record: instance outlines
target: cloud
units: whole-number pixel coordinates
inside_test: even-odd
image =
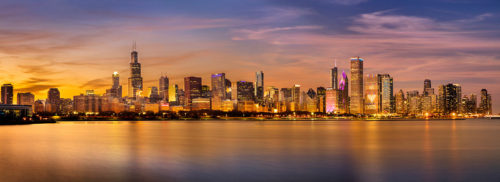
[[[332,3],[344,5],[356,5],[367,1],[369,0],[323,0],[331,3]]]
[[[80,86],[80,88],[98,89],[101,88],[108,87],[112,86],[111,85],[109,78],[97,78],[99,79],[95,79],[88,81]]]
[[[319,29],[323,28],[321,26],[309,25],[305,25],[303,26],[299,26],[279,27],[269,28],[257,29],[251,30],[253,29],[239,29],[234,31],[234,32],[239,35],[232,37],[232,40],[256,40],[268,38],[269,35],[279,32],[295,31],[312,30]]]

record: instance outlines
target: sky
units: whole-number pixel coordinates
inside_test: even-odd
[[[448,83],[457,83],[462,85],[463,94],[479,94],[482,88],[486,88],[492,96],[494,112],[500,112],[500,1],[496,0],[266,0],[165,0],[158,1],[115,0],[1,0],[0,9],[0,83],[13,83],[15,92],[34,92],[37,99],[45,99],[49,88],[58,87],[62,97],[71,98],[90,89],[102,94],[111,86],[111,76],[114,71],[120,72],[123,87],[126,92],[132,42],[136,42],[143,73],[145,87],[157,86],[159,77],[165,73],[172,82],[183,86],[182,79],[187,76],[201,76],[204,84],[210,85],[210,73],[226,72],[226,77],[234,82],[239,80],[254,81],[256,71],[265,71],[265,86],[290,87],[299,83],[304,90],[321,86],[329,87],[329,69],[337,62],[340,71],[344,70],[349,74],[349,58],[355,56],[364,58],[364,74],[387,73],[394,77],[394,90],[423,90],[423,81],[427,78],[432,80],[433,87]]]

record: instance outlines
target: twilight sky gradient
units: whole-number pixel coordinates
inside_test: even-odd
[[[389,73],[395,78],[395,90],[423,90],[423,79],[428,78],[433,81],[433,87],[450,82],[462,84],[464,94],[479,93],[481,88],[487,88],[493,97],[494,112],[500,112],[500,0],[415,0],[411,1],[391,0],[257,0],[163,0],[159,1],[97,0],[2,0],[0,10],[0,83],[13,83],[16,92],[34,92],[38,99],[45,99],[48,88],[59,87],[63,97],[68,98],[83,92],[87,89],[94,89],[99,93],[110,87],[112,71],[119,71],[124,89],[129,75],[128,66],[132,41],[137,41],[140,61],[143,65],[145,87],[155,86],[161,73],[166,73],[172,81],[181,85],[184,76],[202,76],[205,84],[209,84],[210,73],[225,72],[231,81],[242,80],[255,81],[254,71],[264,70],[266,86],[290,87],[297,82],[305,89],[328,85],[329,68],[333,66],[335,57],[340,70],[349,70],[349,57],[358,55],[365,58],[365,73]]]

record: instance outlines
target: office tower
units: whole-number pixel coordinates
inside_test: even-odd
[[[202,78],[200,77],[185,77],[184,80],[184,96],[185,106],[189,108],[190,108],[192,103],[192,99],[201,97],[202,91]]]
[[[388,74],[379,74],[378,77],[378,81],[379,95],[380,93],[379,100],[380,98],[379,105],[379,109],[380,113],[386,113],[384,114],[393,113],[394,111],[394,107],[393,86],[393,78]]]
[[[480,113],[485,115],[489,115],[492,114],[492,109],[491,96],[486,89],[482,89],[481,92],[481,101],[479,107]]]
[[[169,98],[168,101],[173,104],[177,104],[179,100],[178,91],[178,86],[177,84],[173,84],[171,85],[170,85],[168,90],[169,94],[168,93]]]
[[[46,108],[45,111],[48,112],[56,113],[60,111],[60,93],[58,89],[56,88],[50,88],[48,92],[48,96],[45,105]]]
[[[307,95],[311,98],[315,98],[316,96],[316,92],[313,90],[315,89],[309,88],[307,92]]]
[[[364,81],[364,94],[366,98],[364,100],[365,107],[364,112],[366,114],[377,114],[379,111],[379,101],[380,101],[379,97],[380,95],[378,85],[379,87],[378,81],[379,83],[378,75],[367,75]]]
[[[401,90],[396,94],[395,99],[395,109],[397,114],[399,114],[403,115],[407,114],[406,107],[407,105],[405,97],[403,90]]]
[[[322,87],[317,87],[316,91],[317,95],[317,104],[318,112],[322,112],[322,113],[326,112],[326,88]]]
[[[178,101],[177,102],[179,105],[186,106],[185,103],[186,105],[186,96],[185,96],[186,94],[184,90],[183,89],[179,89],[177,93],[178,97]]]
[[[292,102],[296,103],[295,104],[295,108],[298,108],[298,106],[300,103],[300,88],[301,86],[297,84],[295,84],[292,88]]]
[[[11,84],[3,84],[1,89],[1,93],[2,99],[1,97],[2,104],[11,105],[13,104],[13,85]]]
[[[431,84],[431,80],[429,79],[425,79],[424,82],[424,86],[423,95],[426,96],[432,93],[429,92],[431,88],[433,93],[432,85]]]
[[[325,95],[326,113],[338,113],[339,109],[338,107],[339,95],[339,90],[331,88],[326,88],[326,90]]]
[[[154,86],[150,88],[149,99],[150,99],[150,103],[156,103],[161,100],[161,97],[159,93],[159,89],[156,87]]]
[[[278,104],[275,103],[279,102],[279,89],[275,87],[271,86],[272,87],[268,87],[267,93],[266,98],[267,96],[267,103],[268,103],[270,107],[274,107]]]
[[[85,95],[81,94],[73,97],[73,109],[75,112],[84,113],[95,113],[102,112],[103,98],[103,97],[93,94],[87,94]]]
[[[159,95],[161,100],[167,102],[169,101],[169,78],[167,77],[168,76],[162,75],[159,80]]]
[[[226,98],[225,96],[226,100],[232,100],[232,84],[230,80],[229,79],[225,79],[225,83],[226,89],[225,88]]]
[[[330,79],[331,83],[330,87],[333,89],[337,90],[339,85],[338,82],[338,70],[335,62],[335,67],[330,70]]]
[[[280,101],[287,102],[292,102],[293,98],[292,100],[292,88],[281,88],[280,93]]]
[[[20,105],[30,105],[32,109],[33,110],[34,110],[35,98],[35,97],[32,93],[28,92],[26,93],[17,93],[17,104]]]
[[[258,71],[260,72],[256,72],[256,77],[255,94],[255,98],[257,103],[262,104],[263,104],[264,98],[264,75],[263,71]]]
[[[339,83],[339,112],[342,113],[348,113],[350,112],[349,91],[349,82],[346,74],[343,70],[342,73],[342,77]]]
[[[202,90],[201,94],[202,92],[201,97],[204,98],[211,98],[212,96],[211,89],[210,91],[210,86],[206,85],[202,85]]]
[[[60,111],[61,109],[60,113],[64,114],[68,114],[73,112],[73,100],[70,98],[61,98],[60,103]]]
[[[225,73],[219,73],[217,74],[212,74],[211,78],[212,92],[212,103],[211,101],[212,106],[212,110],[221,110],[223,101],[226,100],[227,95],[226,88],[227,90],[226,83]]]
[[[34,104],[34,112],[37,113],[45,112],[45,104],[43,100],[36,100]]]
[[[408,91],[406,95],[407,105],[407,110],[408,114],[416,115],[417,114],[422,114],[421,97],[418,90],[411,90],[413,91]]]
[[[238,81],[237,84],[237,100],[238,102],[247,101],[254,101],[254,86],[252,82],[240,81]]]
[[[111,88],[106,90],[106,95],[112,97],[117,98],[121,98],[122,96],[122,86],[120,84],[120,77],[118,72],[114,72],[112,75],[112,86]]]
[[[359,57],[353,57],[355,58],[351,58],[351,87],[350,108],[350,113],[353,114],[362,114],[364,113],[363,109],[364,104],[363,97],[364,97],[363,92],[364,91],[363,86],[363,59]]]
[[[469,97],[469,101],[470,101],[468,105],[469,106],[468,109],[469,113],[477,113],[477,95],[475,94],[471,94]]]
[[[138,60],[138,52],[136,51],[136,47],[135,42],[133,46],[133,50],[131,53],[131,58],[130,65],[131,75],[129,79],[128,80],[128,96],[135,99],[139,91],[142,91],[143,87],[143,80],[141,74],[141,65]]]
[[[303,92],[302,91],[303,105],[303,109],[301,110],[306,111],[312,113],[318,112],[317,97],[316,92],[311,88],[310,88],[307,93]]]
[[[455,113],[455,114],[459,112],[461,98],[461,89],[460,85],[456,84],[452,84],[450,83],[445,85],[441,85],[439,88],[439,98],[440,112],[444,114],[450,114]]]

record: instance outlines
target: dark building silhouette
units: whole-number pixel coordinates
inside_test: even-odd
[[[8,105],[12,105],[13,103],[13,85],[11,84],[3,84],[1,90],[1,98],[2,104]]]

